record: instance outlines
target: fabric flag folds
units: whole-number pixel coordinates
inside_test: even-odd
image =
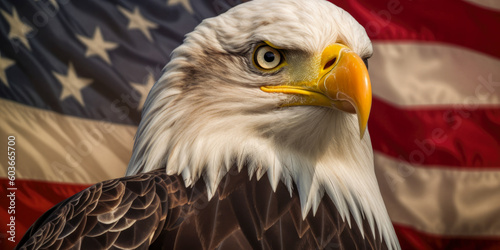
[[[11,249],[29,227],[41,214],[60,201],[97,182],[123,176],[129,159],[143,104],[151,87],[162,72],[171,52],[196,25],[204,19],[219,14],[242,1],[236,0],[208,0],[92,1],[44,0],[12,1],[0,0],[0,153],[0,249]],[[375,168],[383,196],[403,249],[494,248],[500,244],[500,52],[498,29],[500,25],[500,5],[492,1],[474,0],[465,1],[356,0],[332,2],[349,12],[365,28],[373,43],[375,55],[368,61],[374,96],[369,125],[375,156]],[[13,172],[9,172],[8,144],[15,136],[15,180],[11,183]],[[15,231],[11,230],[13,220]]]

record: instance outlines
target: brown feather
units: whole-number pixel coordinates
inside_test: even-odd
[[[364,223],[364,238],[354,222],[350,228],[341,218],[334,204],[327,196],[323,197],[316,214],[309,213],[305,220],[302,220],[299,200],[295,190],[291,198],[286,186],[280,183],[274,193],[265,174],[258,182],[255,178],[250,180],[246,168],[239,172],[233,170],[224,177],[212,200],[207,200],[206,184],[201,179],[192,187],[186,188],[180,176],[167,176],[164,169],[96,184],[57,205],[46,213],[30,228],[16,249],[31,249],[54,248],[67,249],[74,248],[97,249],[131,248],[144,249],[237,249],[385,249],[386,247],[379,238],[371,234],[368,223]]]

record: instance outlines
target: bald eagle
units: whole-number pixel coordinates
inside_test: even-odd
[[[172,54],[172,59],[148,96],[137,133],[131,160],[125,177],[96,184],[57,205],[41,217],[29,230],[19,244],[18,249],[58,248],[95,249],[161,249],[398,249],[399,245],[380,193],[374,171],[372,148],[366,126],[371,106],[371,87],[366,63],[372,52],[371,43],[364,29],[347,12],[324,0],[255,0],[235,7],[220,16],[204,20]]]

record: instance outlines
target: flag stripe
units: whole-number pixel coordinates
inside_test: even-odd
[[[393,224],[402,249],[409,250],[415,249],[416,250],[454,249],[457,250],[482,249],[497,249],[500,244],[500,237],[482,237],[460,236],[456,236],[452,237],[448,236],[434,235],[421,232],[410,227],[396,224]]]
[[[16,137],[16,178],[41,180],[46,181],[61,181],[88,184],[99,182],[108,179],[123,176],[130,157],[136,128],[137,127],[62,115],[58,113],[28,106],[0,98],[0,138],[6,138],[12,135]],[[0,177],[7,177],[7,168],[3,165],[0,169]],[[7,143],[1,143],[0,148],[3,152],[7,152]],[[0,165],[6,163],[2,161]]]
[[[457,45],[485,53],[498,58],[500,57],[500,36],[493,35],[492,30],[478,27],[486,24],[490,27],[500,27],[500,16],[497,11],[483,8],[463,1],[425,1],[395,0],[387,1],[383,0],[367,1],[331,1],[348,12],[364,27],[372,40],[396,40],[435,41]]]
[[[403,109],[397,108],[377,98],[374,98],[369,123],[370,134],[374,150],[385,154],[394,158],[403,160],[412,164],[449,167],[455,167],[473,169],[492,168],[497,170],[500,166],[500,128],[500,107],[485,108],[459,107],[415,109]]]
[[[86,188],[91,185],[68,184],[48,182],[16,179],[15,182],[15,186],[8,185],[8,179],[4,178],[0,178],[0,194],[3,200],[11,191],[7,191],[7,188],[15,187],[15,208],[11,209],[4,205],[0,206],[0,222],[2,226],[2,229],[7,229],[3,227],[9,223],[10,223],[9,218],[11,215],[15,216],[15,222],[16,242],[18,242],[24,234],[27,229],[34,223],[36,219],[53,206],[65,199]],[[5,249],[13,249],[14,245],[12,242],[2,239],[10,247]],[[15,210],[15,214],[9,214],[8,210]],[[1,234],[7,233],[7,230],[2,230]],[[9,201],[5,200],[6,205]]]
[[[373,94],[387,102],[397,106],[412,107],[419,106],[464,105],[468,106],[479,105],[500,105],[500,76],[494,75],[500,68],[500,59],[496,58],[464,48],[436,43],[396,42],[379,42],[373,42],[374,52],[373,57],[369,59],[370,78],[372,83]]]
[[[500,11],[500,1],[496,0],[465,0],[465,1],[470,3],[475,4],[482,7],[487,8],[498,11]]]
[[[425,233],[453,236],[500,236],[500,221],[496,219],[500,210],[500,170],[461,170],[436,166],[430,167],[423,167],[399,161],[376,152],[375,159],[375,166],[379,185],[388,211],[392,221],[397,224],[406,225]]]
[[[61,115],[56,113],[26,106],[6,100],[0,100],[0,117],[4,122],[0,124],[0,136],[5,137],[12,134],[17,135],[18,151],[24,155],[20,158],[18,164],[26,166],[40,166],[29,171],[19,170],[17,177],[50,181],[58,181],[62,180],[79,183],[93,183],[107,179],[122,176],[131,152],[136,127],[100,122]],[[380,131],[371,135],[374,149],[387,155],[413,163],[432,165],[471,167],[500,167],[499,144],[500,132],[497,128],[500,123],[500,108],[483,108],[472,111],[465,109],[433,109],[405,110],[396,108],[374,97],[374,103],[369,125],[370,131]],[[0,176],[6,177],[6,168],[1,168]],[[469,134],[474,134],[478,140],[470,141]],[[115,164],[112,169],[109,164]]]

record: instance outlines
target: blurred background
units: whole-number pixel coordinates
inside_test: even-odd
[[[149,90],[161,74],[172,50],[182,42],[184,36],[204,19],[221,13],[242,1],[236,0],[153,0],[143,1],[121,0],[98,1],[42,0],[0,1],[0,249],[11,249],[15,244],[9,241],[11,216],[15,216],[15,242],[19,240],[27,229],[41,214],[60,201],[97,182],[123,176],[130,157],[135,132],[140,119],[142,107]],[[498,249],[500,244],[500,2],[492,0],[417,1],[407,0],[331,1],[347,11],[364,26],[373,43],[374,55],[368,62],[374,96],[369,128],[375,155],[375,170],[385,202],[403,249]],[[9,172],[8,147],[13,141],[16,154],[15,182],[11,182],[15,172]],[[15,191],[15,209],[9,196]]]

